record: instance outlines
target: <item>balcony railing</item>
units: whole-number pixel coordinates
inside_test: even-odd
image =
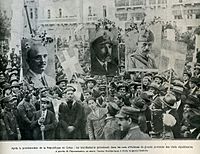
[[[44,19],[40,19],[37,21],[41,24],[48,24],[46,23],[51,24],[55,24],[59,23],[60,24],[73,23],[77,23],[78,22],[78,18],[75,16],[71,17],[61,18],[56,18]]]

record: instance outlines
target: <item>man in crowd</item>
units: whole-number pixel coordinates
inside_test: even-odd
[[[127,140],[149,140],[150,138],[149,136],[141,131],[138,124],[138,120],[140,112],[140,110],[133,107],[122,107],[119,113],[119,114],[116,115],[117,118],[119,118],[119,122],[118,123],[120,126],[121,131],[125,131],[126,132],[126,136],[122,139]]]
[[[47,105],[48,101],[47,102],[46,98],[41,98],[41,109],[34,114],[33,119],[31,123],[31,127],[33,130],[33,139],[36,140],[48,140],[55,139],[55,137],[56,121],[55,114],[53,112],[47,109]]]
[[[58,134],[57,138],[62,139],[81,139],[82,130],[84,130],[80,127],[84,125],[82,123],[84,120],[84,112],[83,107],[80,103],[79,101],[75,100],[74,92],[77,90],[72,86],[68,86],[65,91],[64,98],[65,98],[65,102],[61,103],[59,107],[59,120],[57,132]]]

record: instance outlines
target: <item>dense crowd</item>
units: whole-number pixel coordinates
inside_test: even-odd
[[[77,75],[68,81],[61,67],[57,63],[56,72],[56,85],[52,87],[35,88],[33,83],[29,82],[28,84],[24,82],[20,78],[20,57],[13,51],[10,56],[10,60],[7,60],[5,68],[0,75],[1,100],[0,111],[0,140],[51,140],[83,139],[98,140],[103,139],[107,140],[126,139],[199,139],[200,135],[200,66],[197,62],[192,76],[191,68],[186,67],[181,79],[176,76],[170,71],[161,74],[148,72],[141,72],[125,73],[122,75],[112,77],[100,76]],[[76,87],[77,84],[81,84],[82,91]]]

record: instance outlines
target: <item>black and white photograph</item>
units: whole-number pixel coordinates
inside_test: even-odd
[[[21,141],[59,141],[55,143],[62,141],[89,141],[88,146],[94,141],[170,141],[200,140],[200,4],[200,0],[0,0],[0,142]]]

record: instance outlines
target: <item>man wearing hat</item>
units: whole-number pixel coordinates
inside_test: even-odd
[[[102,108],[106,107],[106,85],[101,85],[99,86],[99,90],[100,96],[96,99],[98,100],[96,100],[99,107],[104,107]]]
[[[41,40],[29,40],[29,41],[26,48],[27,58],[26,60],[29,67],[28,71],[25,74],[25,79],[26,81],[30,81],[31,80],[36,88],[47,87],[53,87],[55,84],[55,79],[54,79],[46,74],[44,71],[46,70],[48,62],[48,52],[46,48],[41,42]]]
[[[127,83],[121,82],[118,84],[117,91],[117,93],[122,97],[124,98],[124,103],[126,106],[130,106],[131,105],[129,99],[127,95],[126,95],[128,91],[128,86],[125,84]]]
[[[190,133],[191,134],[190,128],[191,130],[191,124],[190,126],[189,120],[190,116],[194,114],[194,113],[198,113],[199,111],[199,105],[200,107],[199,99],[194,95],[189,95],[184,103],[183,112],[183,118],[181,120],[181,133],[182,137],[186,138],[190,138],[191,137]]]
[[[11,96],[4,98],[5,104],[4,119],[5,124],[7,132],[8,138],[8,140],[19,140],[21,139],[21,135],[18,124],[17,120],[13,112],[12,111],[14,107],[13,101],[13,97]]]
[[[81,103],[75,99],[74,91],[75,93],[76,89],[72,86],[67,86],[66,90],[64,95],[65,101],[60,104],[59,109],[59,121],[57,131],[58,131],[57,138],[60,139],[80,139],[83,137],[81,136],[82,132],[80,132],[84,129],[80,128],[83,126],[84,116],[84,111],[83,107]]]
[[[59,77],[56,83],[57,86],[54,88],[54,92],[59,95],[57,96],[60,98],[62,98],[63,93],[66,88],[68,80],[65,78],[64,79],[61,75],[60,79]]]
[[[99,92],[98,92],[96,88],[95,90],[95,85],[97,84],[96,80],[93,78],[89,77],[86,81],[85,83],[87,90],[91,91],[92,95],[92,96],[96,98],[100,96]]]
[[[132,60],[131,68],[144,69],[156,69],[157,67],[153,58],[150,57],[150,53],[152,49],[152,44],[154,41],[154,34],[150,31],[146,31],[139,35],[138,44],[138,50],[132,55],[131,56],[131,62]]]
[[[198,94],[200,90],[199,89],[200,82],[200,78],[192,77],[191,76],[189,83],[190,89],[189,93],[190,95],[197,94]]]
[[[41,109],[34,114],[33,119],[31,123],[31,127],[33,130],[33,139],[36,140],[42,140],[40,139],[46,140],[50,140],[55,139],[55,137],[56,121],[55,114],[53,112],[47,109],[48,104],[48,100],[45,98],[41,98]]]
[[[176,98],[173,93],[168,93],[162,98],[163,108],[164,113],[163,116],[163,121],[165,129],[165,134],[164,138],[167,139],[176,139],[180,138],[180,121],[179,116],[176,109],[177,107],[176,100],[177,102]],[[169,122],[170,120],[170,123],[167,123]],[[166,122],[167,120],[168,122]]]
[[[36,110],[35,106],[31,100],[32,98],[32,94],[29,93],[29,91],[26,91],[24,95],[24,96],[23,100],[19,103],[17,107],[19,115],[19,126],[22,137],[22,140],[31,140],[33,139],[32,132],[32,128],[30,127],[32,119],[34,115],[34,112],[36,112]]]
[[[138,124],[138,120],[140,112],[140,110],[133,107],[129,107],[126,106],[122,107],[119,113],[115,117],[119,118],[118,124],[119,124],[121,131],[126,132],[127,132],[126,136],[122,139],[127,140],[149,140],[150,138],[149,136],[141,131],[139,126]]]
[[[157,74],[153,77],[153,82],[157,83],[158,85],[162,85],[163,81],[163,77],[161,75]]]
[[[98,75],[115,75],[118,73],[117,60],[113,58],[114,56],[114,51],[113,53],[114,47],[114,46],[111,39],[112,35],[111,32],[110,32],[106,30],[99,30],[99,33],[97,33],[96,37],[91,43],[91,74]]]
[[[115,116],[118,112],[120,109],[116,103],[110,102],[109,102],[107,106],[108,114],[107,112],[106,123],[104,127],[104,131],[103,129],[104,135],[106,140],[112,140],[121,139],[121,134],[120,129],[118,124],[118,120]]]

